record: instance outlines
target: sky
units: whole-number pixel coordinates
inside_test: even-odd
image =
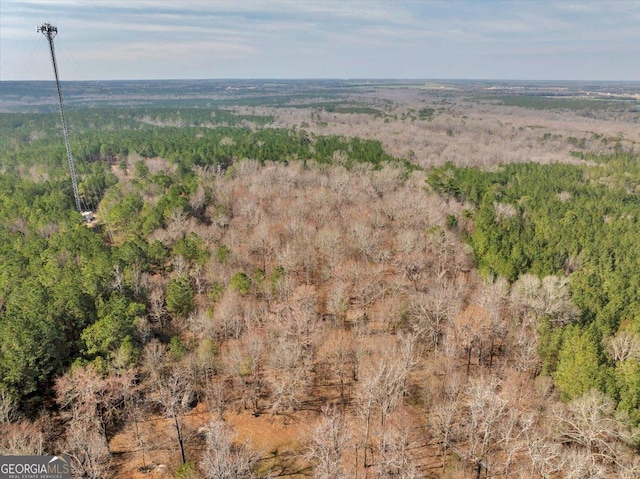
[[[0,80],[51,80],[53,76],[46,39],[35,29],[46,21],[59,28],[55,44],[61,80],[69,80],[263,78],[292,79],[324,78],[331,79],[463,79],[640,81],[640,0],[559,0],[551,1],[433,0],[413,1],[391,0],[82,0],[0,0]]]

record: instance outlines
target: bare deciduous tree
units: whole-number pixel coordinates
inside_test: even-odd
[[[247,442],[240,444],[234,442],[234,435],[231,427],[221,420],[215,419],[209,422],[206,427],[206,447],[199,464],[201,470],[207,479],[251,479],[257,476],[252,472],[260,457],[255,451],[251,450]]]
[[[461,349],[466,357],[466,372],[469,376],[472,359],[472,355],[475,349],[478,356],[478,365],[480,365],[482,356],[484,338],[490,329],[490,319],[486,311],[482,307],[475,305],[470,305],[465,311],[456,318],[453,333],[448,339],[451,345],[457,349]]]
[[[166,229],[170,239],[174,241],[186,235],[187,222],[188,218],[187,213],[183,209],[179,208],[174,208],[169,214],[166,223],[167,224]]]
[[[222,339],[233,338],[239,338],[245,329],[245,318],[243,308],[243,302],[242,297],[237,291],[227,290],[218,303],[213,314],[212,323],[209,329]]]
[[[76,368],[57,379],[55,384],[56,400],[62,410],[62,416],[72,420],[90,423],[103,436],[105,443],[109,441],[112,431],[112,427],[123,412],[125,400],[134,383],[135,375],[134,371],[122,371],[117,374],[111,374],[105,377],[90,366]]]
[[[417,293],[411,299],[410,313],[413,319],[412,328],[422,337],[427,338],[427,344],[437,350],[442,336],[444,325],[458,314],[461,308],[462,292],[460,288],[454,285],[449,281],[444,281],[436,284],[425,293]]]
[[[413,451],[418,445],[414,438],[413,430],[415,425],[411,419],[402,415],[393,418],[383,430],[379,438],[377,438],[377,452],[374,470],[374,477],[377,479],[400,478],[405,479],[416,479],[424,477],[417,465],[413,456]]]
[[[563,453],[562,446],[536,433],[528,435],[525,443],[528,455],[531,462],[531,466],[532,472],[537,474],[544,479],[549,479],[555,476],[563,470]]]
[[[541,280],[537,276],[530,274],[524,274],[512,285],[511,298],[512,306],[523,315],[533,314],[535,320],[544,316],[550,318],[553,324],[560,326],[565,325],[575,320],[579,313],[578,309],[571,303],[568,278],[564,277],[550,276],[545,277]]]
[[[207,196],[206,191],[203,185],[202,181],[200,181],[195,192],[190,196],[189,202],[194,211],[199,214],[202,210],[206,203]]]
[[[348,396],[347,393],[347,387],[353,375],[352,371],[354,367],[353,363],[354,359],[353,338],[351,334],[342,330],[338,330],[328,336],[328,338],[323,345],[322,356],[327,366],[327,373],[333,377],[337,378],[340,397],[340,404],[346,405]]]
[[[629,430],[614,416],[615,402],[599,391],[592,390],[571,402],[564,408],[558,408],[555,412],[560,431],[560,439],[566,443],[571,443],[581,447],[600,462],[616,462],[623,452],[620,440],[629,439],[629,434],[634,432]]]
[[[45,455],[46,436],[39,424],[24,420],[22,421],[2,424],[2,434],[0,434],[0,455]]]
[[[228,401],[224,378],[216,377],[211,379],[205,387],[205,400],[209,411],[215,411],[217,419],[221,419],[224,412],[227,401]]]
[[[150,396],[150,400],[161,406],[164,416],[172,421],[176,435],[176,439],[180,453],[182,464],[186,463],[185,437],[185,433],[182,421],[182,417],[189,408],[193,398],[193,379],[189,376],[189,371],[179,365],[175,365],[163,374],[159,375],[152,385],[155,393]]]
[[[428,417],[429,426],[432,433],[440,443],[440,449],[442,461],[442,469],[444,473],[446,466],[446,461],[450,446],[456,435],[455,421],[458,414],[459,404],[458,400],[454,399],[437,405],[429,412]]]
[[[243,395],[249,402],[254,414],[260,413],[259,401],[264,385],[262,374],[263,363],[266,355],[266,347],[263,339],[259,332],[251,330],[245,334],[241,340],[232,342],[229,345],[225,359],[226,369],[239,379],[244,390]]]
[[[306,393],[310,377],[305,370],[305,351],[299,342],[291,341],[287,336],[279,336],[273,343],[268,360],[269,365],[272,369],[272,374],[268,377],[271,393],[271,413],[289,413],[299,408],[302,400]]]
[[[467,389],[467,398],[464,406],[461,432],[466,440],[456,447],[457,453],[474,467],[476,479],[480,479],[483,470],[488,468],[489,455],[496,451],[499,440],[499,428],[507,407],[506,401],[496,394],[498,385],[497,380],[480,378],[470,383]]]
[[[408,344],[405,340],[404,348],[391,347],[380,357],[372,357],[362,368],[360,373],[355,397],[358,414],[364,422],[365,433],[363,440],[365,468],[369,465],[367,451],[372,452],[371,435],[373,414],[377,411],[380,415],[380,427],[384,429],[387,418],[402,402],[405,391],[406,378],[409,373],[413,363],[413,341]]]
[[[0,389],[0,425],[8,424],[16,419],[17,419],[18,405],[16,400],[4,389]]]
[[[344,414],[339,412],[335,408],[325,407],[319,422],[313,429],[308,440],[306,457],[314,463],[313,477],[320,479],[339,479],[351,477],[344,462],[344,454],[352,435],[349,431]]]
[[[80,418],[73,418],[68,424],[65,437],[61,442],[59,446],[64,454],[68,454],[72,459],[71,466],[71,470],[73,477],[81,477],[93,479],[98,479],[110,476],[111,466],[111,455],[109,451],[108,444],[104,437],[99,431],[95,423],[88,422]]]
[[[619,330],[614,336],[610,337],[606,344],[606,350],[614,361],[618,362],[622,362],[628,359],[634,359],[640,361],[640,337],[629,331],[623,330]]]
[[[535,426],[535,419],[532,413],[524,413],[516,407],[512,407],[506,412],[504,420],[498,432],[498,441],[503,452],[503,456],[500,461],[504,477],[508,477],[516,471],[512,468],[515,463],[518,456],[525,451],[528,434]]]
[[[150,306],[151,316],[155,322],[159,323],[162,331],[164,329],[164,325],[167,315],[167,311],[165,305],[165,286],[161,284],[154,286],[151,290],[149,298],[150,302]]]

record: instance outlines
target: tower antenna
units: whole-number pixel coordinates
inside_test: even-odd
[[[58,96],[60,114],[62,123],[64,139],[71,176],[75,203],[77,209],[81,214],[86,222],[90,222],[94,214],[90,211],[84,211],[82,210],[77,177],[74,161],[70,145],[68,128],[67,127],[63,107],[62,92],[61,90],[54,46],[54,38],[58,32],[57,28],[48,23],[45,23],[37,28],[37,32],[41,32],[47,39],[49,43],[50,53],[53,66]]]

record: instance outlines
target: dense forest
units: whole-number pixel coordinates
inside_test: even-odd
[[[504,277],[513,282],[524,276],[568,278],[575,311],[549,311],[540,318],[539,337],[543,374],[551,374],[565,398],[575,398],[594,388],[610,394],[635,425],[640,424],[640,366],[633,348],[621,354],[617,348],[627,340],[634,344],[640,331],[640,270],[637,265],[640,254],[640,156],[633,152],[621,152],[609,155],[579,154],[580,158],[590,161],[594,166],[520,164],[499,166],[494,172],[468,168],[457,169],[451,164],[433,170],[428,177],[429,184],[439,192],[453,196],[471,207],[463,211],[462,222],[452,217],[451,226],[460,229],[473,247],[480,271],[486,276]]]
[[[3,350],[2,367],[3,384],[22,401],[46,389],[44,385],[76,359],[104,358],[125,344],[131,348],[133,321],[145,311],[143,296],[110,291],[109,281],[115,267],[125,272],[135,266],[138,274],[162,271],[171,256],[179,256],[202,266],[209,256],[204,245],[191,235],[179,241],[169,249],[160,241],[148,242],[147,235],[160,228],[165,228],[176,215],[198,216],[209,203],[194,168],[225,171],[240,159],[292,161],[350,165],[365,162],[379,168],[385,163],[398,161],[385,153],[379,142],[334,136],[318,137],[299,131],[222,126],[215,128],[138,126],[129,119],[136,116],[160,123],[183,117],[197,124],[202,115],[199,110],[174,111],[144,109],[126,118],[115,110],[89,112],[83,120],[88,129],[76,135],[72,147],[83,177],[79,187],[86,208],[100,207],[100,217],[113,244],[107,244],[97,234],[78,224],[66,171],[66,156],[53,115],[3,114],[3,131],[16,146],[3,150],[2,167],[3,272],[0,287],[4,319],[2,323]],[[141,158],[130,166],[133,182],[120,183],[109,167],[115,162],[122,171],[128,172],[130,157]],[[165,158],[172,168],[151,173],[144,158]],[[20,173],[32,167],[54,177],[44,181],[35,181]],[[239,122],[238,117],[214,111],[206,114],[206,118],[232,123]],[[33,130],[45,137],[34,141],[25,141]],[[250,117],[262,124],[270,118]],[[187,307],[179,306],[179,312],[189,312]],[[170,296],[168,300],[169,311],[173,310]],[[143,200],[155,195],[153,202]]]
[[[415,153],[394,157],[378,139],[334,133],[334,126],[366,117],[388,123],[376,109],[325,103],[325,108],[294,106],[308,115],[298,126],[276,125],[279,112],[243,109],[152,107],[75,109],[69,114],[83,206],[96,212],[98,222],[87,226],[75,208],[58,118],[52,113],[3,113],[0,124],[0,452],[6,454],[66,453],[72,457],[76,477],[133,477],[151,472],[168,477],[450,477],[638,477],[640,463],[640,156],[630,141],[617,143],[613,151],[590,150],[586,141],[563,163],[494,163],[487,167],[463,167],[448,163],[425,170]],[[430,126],[439,107],[431,103],[393,112],[397,121]],[[446,141],[456,142],[457,127],[441,128]]]

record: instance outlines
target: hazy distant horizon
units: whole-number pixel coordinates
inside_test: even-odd
[[[321,82],[325,81],[330,82],[410,82],[414,83],[431,82],[485,82],[504,83],[508,82],[519,83],[589,83],[604,84],[608,83],[627,84],[640,84],[640,79],[634,80],[560,79],[546,78],[548,79],[508,78],[396,78],[391,77],[385,78],[356,78],[322,77],[296,78],[276,77],[230,78],[221,77],[217,78],[125,78],[78,80],[68,80],[60,79],[61,83],[86,83],[109,82],[217,82],[229,81],[248,82],[254,81],[259,82],[273,81],[278,82],[311,82],[316,81]],[[14,80],[0,79],[0,83],[55,83],[52,70],[50,79],[32,79]]]
[[[147,2],[142,0],[81,2],[74,0],[3,0],[0,4],[0,80],[51,80],[52,74],[46,39],[35,29],[47,21],[59,29],[55,42],[61,80],[270,79],[438,79],[532,81],[640,81],[640,2],[625,0],[614,1],[448,1],[270,0],[205,2],[196,0]]]

